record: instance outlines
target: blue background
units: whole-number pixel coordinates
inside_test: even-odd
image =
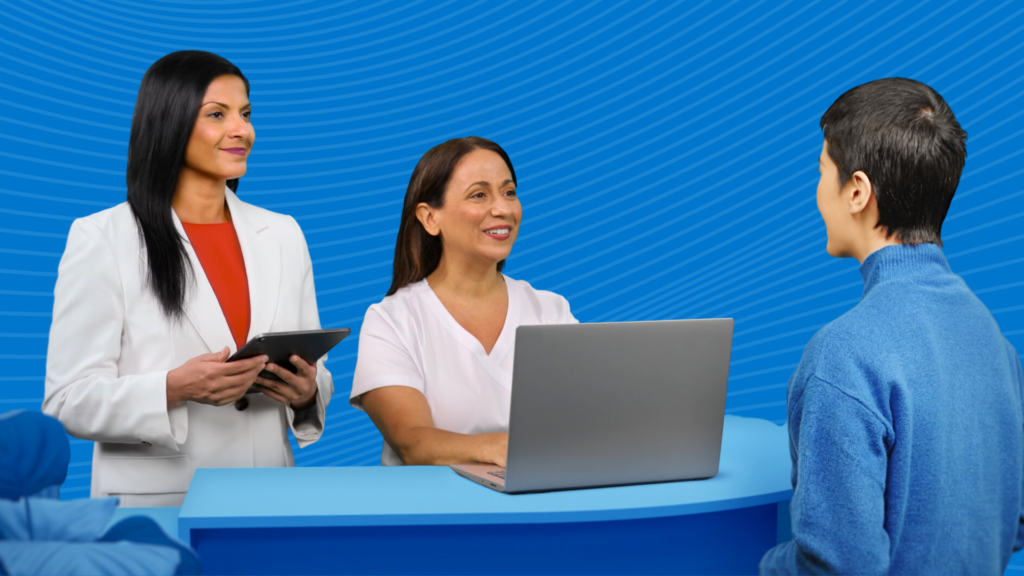
[[[395,234],[408,176],[422,152],[448,138],[479,134],[505,146],[515,164],[524,211],[523,229],[506,273],[567,297],[577,318],[585,322],[733,316],[736,323],[727,412],[784,422],[786,382],[811,334],[858,302],[862,287],[857,261],[830,259],[814,198],[821,138],[818,119],[836,97],[856,84],[893,75],[925,81],[944,95],[969,135],[967,165],[943,233],[951,265],[986,303],[1018,350],[1024,345],[1022,137],[1024,130],[1024,5],[1008,2],[598,2],[256,1],[0,0],[0,361],[0,410],[40,407],[56,270],[72,220],[124,201],[126,148],[138,82],[151,63],[170,51],[203,48],[235,62],[251,80],[257,142],[239,192],[246,201],[297,217],[312,250],[322,324],[356,332],[330,358],[336,389],[322,440],[295,454],[299,466],[378,465],[381,438],[368,418],[347,406],[359,329],[365,309],[388,289]],[[92,444],[72,439],[72,462],[63,497],[88,496]]]

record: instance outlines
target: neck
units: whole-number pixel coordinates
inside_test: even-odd
[[[855,257],[861,265],[870,255],[884,247],[901,244],[895,234],[887,235],[888,230],[878,225],[879,215],[876,198],[872,195],[863,210],[853,215],[852,240],[850,249],[847,255]]]
[[[437,269],[427,276],[428,283],[435,292],[457,295],[461,298],[472,299],[483,299],[502,291],[504,287],[504,281],[501,274],[496,269],[496,263],[477,259],[450,257],[447,251],[443,253]]]
[[[172,203],[172,207],[179,218],[183,223],[204,224],[210,224],[231,222],[230,214],[226,205],[225,192],[226,180],[211,178],[186,167],[181,170]]]
[[[893,235],[887,238],[884,233],[879,233],[876,229],[873,234],[862,242],[852,251],[852,255],[862,264],[870,255],[884,247],[901,244],[896,235]]]

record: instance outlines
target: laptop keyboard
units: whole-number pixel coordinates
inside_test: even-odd
[[[489,471],[488,474],[494,476],[498,478],[505,479],[505,470],[503,469],[501,470],[493,471]]]

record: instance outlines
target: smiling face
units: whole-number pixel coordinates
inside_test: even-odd
[[[209,179],[226,180],[242,177],[246,172],[246,164],[255,136],[250,120],[250,106],[244,82],[238,76],[224,75],[213,80],[207,88],[187,146],[183,167]]]
[[[503,158],[491,150],[475,149],[461,158],[453,172],[446,188],[443,207],[435,209],[424,203],[418,206],[417,216],[431,235],[441,234],[444,258],[456,257],[487,261],[495,264],[507,258],[515,241],[522,215],[522,208],[516,193],[516,185]]]

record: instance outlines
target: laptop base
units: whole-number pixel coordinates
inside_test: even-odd
[[[461,476],[497,491],[504,493],[505,488],[504,473],[505,468],[496,465],[478,464],[459,464],[450,466],[451,469]],[[488,473],[501,471],[502,478]]]

